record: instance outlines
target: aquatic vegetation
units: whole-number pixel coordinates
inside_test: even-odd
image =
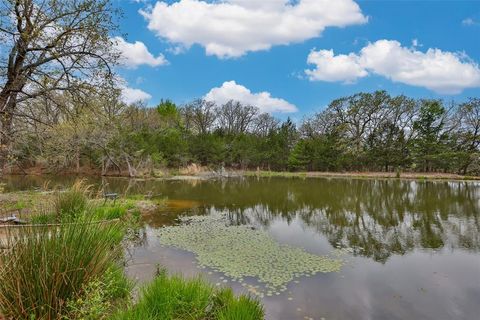
[[[166,227],[159,230],[159,236],[162,244],[172,246],[195,253],[200,267],[208,267],[221,272],[235,281],[243,282],[245,277],[255,277],[259,282],[264,284],[267,290],[266,295],[273,295],[286,290],[286,284],[298,277],[313,275],[320,272],[332,272],[339,271],[342,266],[342,260],[312,254],[305,251],[304,249],[277,243],[267,232],[260,230],[256,230],[250,226],[244,225],[235,226],[227,224],[227,219],[220,215],[185,217],[182,225]],[[253,288],[252,292],[261,296],[265,293],[259,288]]]
[[[161,271],[153,281],[141,290],[139,301],[126,311],[118,312],[111,317],[112,320],[129,320],[162,319],[167,320],[180,319],[203,320],[211,319],[212,320],[234,319],[243,320],[258,320],[263,319],[263,308],[258,300],[245,296],[235,297],[230,288],[216,289],[206,281],[200,278],[186,279],[181,276],[168,276],[165,271]]]

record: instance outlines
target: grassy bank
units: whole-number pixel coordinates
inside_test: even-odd
[[[263,318],[263,310],[259,302],[246,296],[235,297],[230,289],[215,289],[207,282],[198,278],[189,280],[179,276],[168,276],[165,271],[160,272],[153,282],[142,289],[140,299],[134,304],[131,299],[133,285],[125,276],[123,270],[123,251],[122,244],[129,235],[129,230],[137,227],[139,213],[132,199],[119,201],[114,204],[91,198],[94,194],[89,187],[79,182],[67,191],[49,193],[47,197],[29,203],[29,222],[34,225],[1,227],[6,233],[6,250],[0,250],[0,319],[50,320],[71,319],[131,319],[164,320],[175,319],[210,320],[220,319],[258,320]]]
[[[369,178],[373,179],[377,178],[386,179],[401,179],[424,180],[480,180],[480,176],[467,176],[455,174],[443,173],[426,173],[398,172],[287,172],[265,171],[244,171],[240,173],[245,176],[268,177],[302,178],[315,178],[332,177],[355,178]]]
[[[137,176],[130,178],[143,179],[176,180],[205,180],[221,178],[238,177],[246,176],[269,177],[302,178],[342,177],[346,178],[399,179],[424,180],[480,180],[480,176],[464,175],[450,173],[430,172],[380,172],[358,171],[332,172],[310,171],[279,171],[257,170],[241,170],[229,168],[225,170],[213,170],[207,167],[193,165],[178,169],[173,168],[146,172],[139,172]],[[100,172],[82,172],[81,175],[88,176],[100,176]],[[109,177],[122,177],[129,178],[129,174],[124,172],[111,175]],[[49,175],[36,173],[31,175],[38,176]],[[70,175],[78,175],[78,173],[73,173]]]

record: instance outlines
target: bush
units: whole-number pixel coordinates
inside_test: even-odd
[[[9,236],[10,250],[0,256],[0,311],[6,318],[21,319],[59,319],[68,312],[66,302],[82,295],[85,284],[101,277],[111,266],[113,261],[121,255],[121,248],[118,244],[122,237],[122,232],[118,224],[95,224],[85,220],[81,223],[70,224],[56,228],[27,228],[17,229],[17,233]]]

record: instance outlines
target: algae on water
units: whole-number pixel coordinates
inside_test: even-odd
[[[335,272],[340,270],[343,262],[339,259],[334,259],[309,253],[303,249],[277,243],[267,232],[254,229],[250,226],[242,225],[238,226],[228,225],[226,217],[220,215],[184,217],[181,225],[165,227],[159,230],[160,239],[162,244],[172,246],[195,253],[201,267],[208,267],[221,272],[235,280],[242,282],[244,277],[254,277],[265,286],[270,293],[277,293],[286,290],[286,284],[297,277],[313,275],[320,272]]]

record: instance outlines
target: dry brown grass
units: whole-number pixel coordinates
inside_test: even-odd
[[[208,168],[204,167],[201,166],[194,163],[187,166],[188,167],[181,168],[179,169],[179,173],[182,175],[197,175],[204,172],[208,171]]]

